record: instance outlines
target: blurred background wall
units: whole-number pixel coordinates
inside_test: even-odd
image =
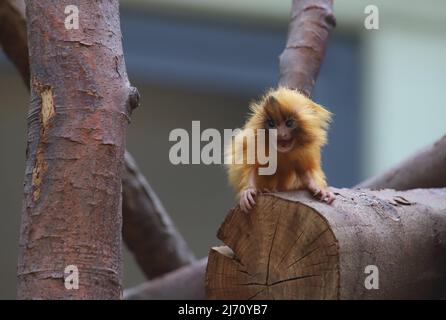
[[[206,256],[210,247],[218,243],[215,234],[227,211],[234,203],[232,190],[228,187],[223,167],[215,165],[172,166],[167,155],[173,143],[168,141],[169,132],[176,128],[190,129],[192,120],[201,120],[201,128],[237,128],[243,124],[249,102],[278,82],[278,57],[285,44],[290,6],[289,0],[146,0],[123,0],[122,5],[122,25],[127,66],[131,80],[138,87],[142,97],[142,106],[134,112],[127,139],[128,147],[180,230],[198,257]],[[384,1],[336,0],[335,9],[338,25],[330,41],[326,57],[314,93],[314,99],[336,114],[329,136],[330,143],[324,150],[324,164],[331,186],[348,187],[389,167],[446,132],[446,109],[442,101],[446,70],[446,36],[443,23],[446,16],[446,2],[441,0],[413,1],[409,4],[403,0]],[[0,251],[0,298],[14,298],[18,240],[22,194],[28,94],[19,76],[4,56],[0,53]],[[125,251],[125,287],[142,283],[143,278],[130,254]],[[365,17],[364,8],[371,4],[377,5],[380,13],[380,30],[366,30],[363,25]]]

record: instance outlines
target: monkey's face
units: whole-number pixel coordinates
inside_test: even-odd
[[[268,118],[266,125],[268,129],[277,129],[277,151],[281,153],[286,153],[290,151],[294,148],[296,141],[295,137],[296,131],[296,122],[293,118],[283,119],[278,119]]]
[[[296,143],[297,125],[297,120],[294,114],[291,113],[280,105],[278,101],[272,96],[266,101],[264,108],[264,117],[265,125],[264,123],[266,129],[276,129],[277,135],[277,151],[280,153],[285,153],[289,152],[294,148]]]
[[[277,138],[277,152],[283,154],[306,150],[306,148],[319,147],[325,144],[327,139],[326,131],[331,118],[331,113],[321,106],[315,103],[310,99],[294,90],[284,88],[280,88],[269,93],[259,103],[255,103],[251,105],[252,114],[244,128],[274,130],[277,134],[273,139]]]

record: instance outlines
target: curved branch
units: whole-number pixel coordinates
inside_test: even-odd
[[[123,212],[124,216],[123,225],[123,237],[128,247],[133,253],[137,262],[145,274],[147,278],[151,279],[170,271],[193,262],[195,258],[185,241],[173,224],[170,218],[155,193],[139,170],[134,160],[128,152],[125,153],[125,168],[122,181],[123,191]]]
[[[327,45],[330,32],[335,26],[336,23],[332,8],[333,4],[333,0],[294,0],[292,5],[291,18],[286,46],[279,58],[280,80],[278,84],[299,90],[308,96],[310,96],[320,69]]]

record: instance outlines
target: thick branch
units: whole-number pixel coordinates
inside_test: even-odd
[[[125,159],[125,170],[123,174],[123,234],[124,240],[129,248],[133,253],[138,264],[149,279],[182,266],[194,260],[193,255],[181,235],[177,230],[154,192],[150,187],[129,154]],[[26,28],[25,7],[23,0],[6,0],[0,3],[0,41],[10,59],[20,72],[26,84],[29,85],[28,49]],[[129,99],[130,110],[139,105],[139,94],[135,88],[131,88]]]
[[[421,189],[405,191],[383,190],[378,191],[362,190],[334,189],[337,199],[332,206],[313,199],[305,191],[260,195],[255,208],[248,216],[238,208],[232,210],[219,230],[218,237],[231,248],[223,247],[214,248],[210,253],[206,277],[207,297],[215,299],[438,299],[443,297],[446,275],[444,271],[446,267],[446,189]],[[372,271],[373,283],[368,277]],[[372,283],[374,288],[367,287]]]
[[[29,72],[29,65],[27,40],[25,12],[25,5],[23,0],[4,0],[0,2],[0,42],[6,54],[17,68],[26,84],[29,88],[29,81],[30,77]]]
[[[362,188],[371,188],[375,189],[382,188],[390,188],[398,190],[405,190],[417,188],[427,188],[446,187],[446,136],[443,136],[441,139],[405,160],[393,168],[387,171],[382,174],[360,183],[357,187]]]
[[[124,214],[123,229],[123,235],[129,249],[133,252],[138,263],[141,267],[148,279],[150,279],[190,263],[196,259],[184,240],[178,232],[158,198],[144,177],[139,171],[133,159],[129,153],[125,154],[125,172],[123,176],[123,210]]]
[[[332,8],[332,0],[293,0],[291,15],[291,19],[286,46],[279,59],[280,75],[280,80],[278,84],[299,90],[310,96],[316,80],[325,52],[330,31],[335,27],[335,20]]]
[[[130,300],[149,300],[153,299],[164,300],[201,300],[205,299],[204,280],[204,276],[207,263],[207,259],[205,258],[167,274],[162,277],[153,280],[134,288],[125,290],[124,294],[124,298]]]

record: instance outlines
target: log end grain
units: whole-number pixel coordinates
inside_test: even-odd
[[[338,299],[339,283],[339,258],[337,241],[326,220],[313,209],[301,203],[283,200],[273,196],[263,195],[258,198],[257,208],[247,214],[236,208],[231,211],[218,232],[218,236],[227,246],[211,248],[206,277],[207,296],[211,299]]]

